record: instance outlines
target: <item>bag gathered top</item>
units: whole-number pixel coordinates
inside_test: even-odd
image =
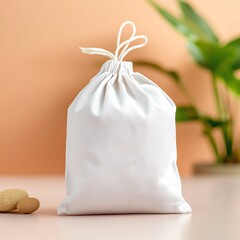
[[[175,118],[176,106],[169,96],[158,86],[140,73],[134,72],[132,62],[123,61],[124,57],[131,51],[145,45],[149,39],[143,35],[136,35],[136,26],[130,21],[126,21],[121,25],[118,36],[116,50],[114,54],[103,49],[97,48],[81,48],[82,53],[103,55],[111,59],[104,63],[98,73],[77,96],[68,108],[66,151],[66,181],[67,195],[58,209],[58,215],[112,214],[133,213],[188,213],[192,211],[190,207],[182,196],[181,183],[176,163],[176,137]],[[130,25],[132,29],[132,35],[128,40],[121,42],[121,33],[126,25]],[[129,45],[138,39],[144,40],[141,44],[129,47]]]

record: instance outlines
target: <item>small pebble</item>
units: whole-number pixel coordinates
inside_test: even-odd
[[[19,201],[17,205],[17,209],[19,213],[27,214],[31,213],[35,211],[39,208],[40,204],[39,200],[35,198],[31,197],[29,198],[25,198]]]

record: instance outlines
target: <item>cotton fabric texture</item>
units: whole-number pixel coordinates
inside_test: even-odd
[[[123,61],[124,54],[147,43],[147,37],[135,36],[136,31],[135,26],[132,22],[127,21],[121,26],[118,37],[117,48],[115,55],[105,50],[96,48],[82,49],[83,53],[94,54],[102,54],[112,59],[105,62],[99,72],[77,96],[68,109],[66,151],[66,179],[67,195],[58,209],[58,215],[112,214],[135,213],[188,213],[192,210],[182,196],[181,183],[176,163],[177,156],[176,145],[175,113],[176,107],[174,103],[162,89],[140,73],[134,72],[132,62]],[[121,33],[126,24],[132,26],[134,32],[129,39],[120,44]],[[141,44],[128,49],[129,44],[137,38],[145,41]],[[120,48],[122,48],[121,54],[118,54]]]

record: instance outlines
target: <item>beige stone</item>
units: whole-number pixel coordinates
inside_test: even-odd
[[[23,213],[26,214],[31,213],[35,211],[39,208],[40,204],[39,200],[35,198],[31,198],[33,197],[29,198],[25,198],[19,201],[17,205],[17,209],[19,213]]]
[[[26,191],[19,189],[6,189],[8,190],[1,191],[0,194],[0,211],[3,212],[11,211],[16,209],[17,207],[17,203],[21,200],[28,197],[28,193]]]

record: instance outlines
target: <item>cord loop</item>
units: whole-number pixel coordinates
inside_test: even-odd
[[[135,49],[142,47],[146,45],[148,41],[148,38],[144,35],[136,35],[136,28],[135,24],[131,21],[125,21],[120,27],[118,34],[117,43],[116,49],[114,54],[104,49],[100,48],[84,48],[80,47],[80,51],[81,49],[82,53],[89,54],[96,54],[105,56],[113,60],[119,61],[123,61],[123,58],[130,52]],[[126,40],[121,43],[121,37],[123,30],[124,29],[126,25],[131,25],[132,29],[132,33],[129,39]],[[142,39],[144,40],[142,43],[132,46],[129,48],[128,48],[131,43],[138,39]],[[122,51],[119,53],[120,49]]]

